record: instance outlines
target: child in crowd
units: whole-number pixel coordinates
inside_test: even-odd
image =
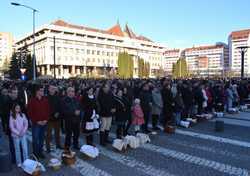
[[[134,102],[134,104],[132,108],[132,114],[133,120],[132,118],[132,123],[135,127],[135,134],[137,134],[140,130],[140,126],[144,124],[144,115],[142,109],[140,105],[140,99],[135,99]]]
[[[23,161],[24,160],[28,159],[28,147],[26,137],[26,135],[28,127],[28,121],[25,115],[21,111],[20,105],[18,104],[14,104],[12,108],[10,116],[9,125],[11,131],[11,135],[13,139],[14,143],[15,153],[17,166],[20,167],[21,167],[22,163],[21,159],[23,157]],[[22,151],[22,157],[21,156],[21,150],[20,145],[21,143]]]

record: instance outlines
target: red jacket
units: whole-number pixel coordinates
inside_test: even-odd
[[[28,103],[27,112],[28,110],[28,117],[31,119],[32,123],[35,123],[39,121],[48,120],[50,115],[50,109],[48,99],[46,97],[42,97],[42,98],[40,101],[38,98],[34,97],[33,98],[32,97]]]

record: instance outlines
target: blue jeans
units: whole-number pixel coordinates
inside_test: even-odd
[[[176,125],[179,126],[180,125],[181,117],[181,112],[176,112],[174,113]]]
[[[28,147],[27,142],[26,135],[25,135],[21,137],[13,137],[13,140],[15,149],[16,163],[17,165],[22,164],[22,162],[21,158],[23,157],[24,162],[27,158],[28,160]],[[21,151],[20,144],[22,148],[22,153],[21,152]],[[22,156],[20,155],[22,154]]]
[[[43,152],[43,147],[45,135],[45,132],[47,125],[45,125],[33,124],[32,127],[32,139],[33,149],[33,153],[38,156]]]

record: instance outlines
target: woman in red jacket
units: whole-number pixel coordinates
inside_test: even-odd
[[[32,122],[32,135],[33,151],[34,155],[39,158],[44,159],[45,157],[43,153],[43,148],[45,133],[46,128],[50,113],[48,100],[44,95],[44,88],[41,86],[37,86],[35,89],[35,96],[31,98],[29,102],[28,101],[28,105],[27,112],[28,110],[28,115]]]

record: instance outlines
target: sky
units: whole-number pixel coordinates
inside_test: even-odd
[[[127,23],[136,34],[145,36],[154,41],[162,43],[171,48],[180,48],[191,47],[200,45],[213,44],[217,42],[226,42],[229,35],[232,31],[244,29],[250,29],[250,0],[12,0],[0,0],[0,31],[9,32],[13,33],[14,37],[17,39],[32,31],[32,11],[21,7],[11,6],[9,2],[16,2],[28,5],[39,10],[36,17],[36,28],[44,24],[48,24],[57,19],[62,19],[70,23],[103,29],[108,29],[118,22],[123,26]]]

